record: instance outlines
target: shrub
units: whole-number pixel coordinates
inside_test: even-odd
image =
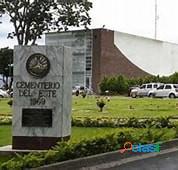
[[[84,99],[86,96],[86,92],[82,92],[81,95]]]
[[[136,85],[140,85],[144,83],[156,82],[165,83],[175,83],[175,85],[178,81],[178,72],[176,72],[170,76],[167,77],[165,76],[160,77],[159,75],[157,76],[153,76],[151,75],[140,78],[126,78],[125,76],[121,75],[116,76],[112,77],[104,77],[104,79],[100,82],[99,86],[100,88],[101,94],[105,94],[105,92],[106,90],[110,92],[110,94],[126,94],[128,90],[129,87]]]
[[[0,169],[5,170],[22,170],[23,165],[23,161],[21,160],[17,161],[17,159],[12,159],[4,163],[0,166]]]
[[[155,126],[153,127],[157,128],[169,128],[176,127],[174,122],[170,121],[171,118],[170,117],[152,118],[143,118],[145,119],[139,118],[134,118],[136,117],[128,118],[109,118],[105,117],[97,118],[91,118],[85,117],[87,118],[72,118],[72,126],[83,127],[124,127],[143,128]],[[12,117],[10,116],[0,116],[0,125],[8,125],[12,124]]]
[[[102,112],[104,107],[106,104],[104,100],[105,99],[100,98],[102,99],[97,99],[96,103],[99,108],[100,108],[100,112]]]
[[[85,127],[119,127],[144,128],[148,127],[163,128],[170,128],[175,127],[174,122],[172,122],[170,121],[170,117],[160,118],[152,118],[140,119],[133,117],[131,118],[100,118],[96,119],[90,118],[73,118],[72,121],[72,126]]]
[[[175,130],[176,131],[175,138],[178,138],[178,125],[176,125]]]
[[[120,132],[116,134],[112,134],[102,137],[95,138],[88,140],[83,140],[78,143],[63,142],[59,142],[53,149],[46,151],[48,152],[36,153],[31,153],[27,155],[23,156],[18,155],[14,158],[2,164],[0,168],[3,170],[19,170],[38,167],[42,165],[71,159],[78,158],[111,151],[117,150],[123,147],[124,143],[129,141],[133,143],[150,143],[150,141],[155,142],[160,141],[163,134],[163,133],[159,134],[161,133],[155,135],[155,133],[152,129],[148,129],[146,133],[143,130],[143,133],[135,135],[135,137],[132,133],[132,135],[128,132]]]
[[[0,125],[8,125],[12,124],[12,117],[10,116],[0,116]]]
[[[110,94],[122,94],[127,92],[128,86],[128,82],[126,78],[124,76],[120,75],[117,77],[108,77],[108,78],[106,77],[103,79],[99,85],[101,93],[104,94],[105,94],[105,91],[109,91]]]
[[[11,100],[9,100],[7,104],[10,106],[12,106],[13,102],[12,98]]]
[[[127,126],[130,127],[134,127],[135,128],[140,127],[140,125],[138,119],[133,117],[134,118],[130,118],[127,123]]]
[[[165,131],[164,130],[156,132],[154,131],[152,127],[148,127],[147,129],[146,127],[146,132],[143,133],[139,136],[138,141],[138,142],[141,141],[144,143],[151,143],[160,142],[164,135],[165,135]]]
[[[168,128],[173,126],[171,122],[170,121],[170,117],[160,117],[162,118],[157,118],[156,126],[161,128],[168,127]]]

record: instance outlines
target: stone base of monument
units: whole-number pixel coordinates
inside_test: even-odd
[[[46,150],[51,148],[51,147],[56,145],[58,143],[56,142],[62,141],[66,141],[70,139],[70,136],[60,137],[62,138],[52,137],[36,137],[38,136],[34,137],[20,136],[13,136],[12,139],[12,143],[13,149],[19,148],[17,149],[19,150],[23,149],[36,150]]]

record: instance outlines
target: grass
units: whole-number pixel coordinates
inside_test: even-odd
[[[118,132],[124,129],[110,128],[86,128],[76,127],[72,127],[72,131],[71,140],[76,142],[81,140],[84,139],[90,139],[90,138],[103,136],[111,133]],[[11,126],[9,125],[1,125],[0,128],[0,146],[8,145],[12,143],[11,138],[12,137],[11,132]],[[129,129],[125,129],[123,130],[127,130]]]
[[[9,125],[1,125],[0,128],[0,146],[8,145],[12,143],[11,141],[12,135],[11,130],[11,126]]]
[[[98,128],[86,127],[88,128],[80,127],[72,127],[72,134],[71,141],[74,142],[72,141],[78,142],[82,140],[83,139],[90,139],[96,137],[100,137],[115,133],[122,132],[128,132],[134,135],[137,135],[146,133],[147,129],[143,129],[125,128]],[[165,128],[163,129],[153,129],[153,133],[156,134],[161,133],[159,132],[164,132],[164,134],[161,139],[163,141],[167,140],[172,139],[175,137],[175,129],[169,129]]]
[[[174,116],[178,116],[178,108],[177,103],[178,105],[178,99],[160,99],[142,98],[134,99],[126,97],[112,97],[110,101],[106,102],[106,106],[104,107],[104,111],[101,113],[97,107],[96,104],[96,100],[94,97],[90,97],[85,99],[83,99],[79,97],[73,97],[73,102],[72,113],[73,117],[95,117],[93,118],[102,117],[139,117],[155,117]]]
[[[155,117],[174,116],[178,116],[178,99],[158,99],[142,98],[134,99],[126,97],[111,97],[111,101],[107,102],[103,112],[99,112],[99,110],[96,105],[96,98],[93,96],[89,96],[86,98],[77,97],[73,96],[72,117],[88,117],[92,118],[107,117],[136,117],[140,118],[145,117]],[[146,129],[121,128],[96,128],[72,127],[72,133],[70,141],[77,142],[83,139],[91,139],[91,138],[104,136],[108,134],[115,133],[122,131],[123,132],[128,131],[136,135],[146,133]],[[11,138],[12,138],[11,129],[11,125],[0,125],[0,146],[8,145],[12,143]],[[10,99],[0,99],[0,115],[7,115],[12,114],[12,110],[7,103]],[[153,129],[154,133],[164,132],[164,135],[161,140],[166,140],[171,139],[175,137],[175,129]],[[0,164],[5,161],[11,158],[6,156],[6,157],[0,156]]]
[[[72,112],[72,116],[75,117],[89,117],[93,118],[106,117],[136,117],[140,118],[145,117],[155,117],[174,116],[178,116],[178,99],[161,99],[143,98],[139,98],[135,99],[127,97],[111,97],[111,98],[110,102],[106,102],[106,106],[104,107],[104,111],[101,113],[97,107],[96,105],[96,101],[95,96],[87,96],[89,97],[82,99],[84,98],[74,96],[73,99]],[[0,115],[11,114],[12,110],[7,103],[10,99],[1,99],[0,102]]]
[[[126,131],[130,132],[134,134],[138,134],[142,133],[147,130],[146,129],[142,129],[126,128],[107,128],[101,127],[103,128],[98,128],[86,127],[88,128],[82,127],[72,127],[72,132],[71,139],[69,139],[73,142],[77,142],[82,140],[83,139],[90,139],[96,137],[100,137],[104,136],[108,134],[116,133],[122,131]],[[11,138],[12,138],[11,131],[11,126],[9,125],[1,125],[0,128],[0,146],[8,145],[12,143]],[[165,133],[163,140],[174,138],[175,134],[175,130],[173,129],[154,129],[155,133],[162,131],[166,132]]]
[[[2,99],[1,97],[0,102],[0,115],[7,115],[8,113],[8,115],[12,113],[12,108],[6,103],[11,99]]]
[[[98,128],[72,127],[72,133],[70,141],[73,142],[78,142],[84,139],[91,139],[97,137],[101,137],[109,134],[121,132],[129,132],[134,135],[132,136],[143,134],[144,134],[145,137],[146,129],[142,129],[124,128]],[[12,143],[11,139],[12,135],[11,134],[11,126],[9,125],[1,125],[0,128],[0,146],[8,145]],[[175,135],[176,133],[175,129],[153,129],[153,134],[159,134],[164,131],[164,135],[161,137],[161,141],[164,141],[175,138]],[[0,156],[0,164],[7,161],[11,159],[11,156]]]

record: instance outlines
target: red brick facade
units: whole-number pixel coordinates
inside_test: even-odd
[[[100,82],[103,78],[105,76],[124,75],[127,77],[142,77],[148,74],[135,65],[124,56],[121,52],[114,44],[114,31],[103,29],[94,29],[93,32],[93,48],[92,69],[92,87],[95,92],[98,92],[99,89],[98,86]]]

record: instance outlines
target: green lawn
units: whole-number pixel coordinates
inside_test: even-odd
[[[140,135],[141,134],[145,136],[146,130],[147,129],[142,129],[124,128],[103,128],[105,127],[99,128],[94,128],[76,127],[72,127],[72,133],[70,141],[73,142],[78,142],[84,139],[91,139],[96,137],[100,137],[104,136],[108,134],[116,133],[121,131],[124,132],[129,132],[134,136]],[[1,125],[0,128],[0,146],[8,145],[12,143],[11,138],[12,138],[11,131],[11,126],[9,125]],[[161,141],[167,141],[165,140],[173,139],[175,136],[175,129],[154,129],[154,134],[159,134],[164,131],[164,135],[161,137]],[[10,159],[12,158],[9,156],[0,156],[0,164]]]
[[[0,128],[0,146],[8,145],[12,143],[11,141],[12,135],[11,130],[11,126],[9,125],[1,125]]]
[[[72,127],[72,131],[71,140],[76,142],[81,140],[84,139],[88,139],[96,137],[102,136],[123,130],[124,129],[112,128],[86,128],[76,127]],[[6,145],[11,144],[12,141],[11,140],[12,137],[11,132],[11,126],[9,125],[1,125],[0,128],[0,146],[2,146]],[[130,130],[125,128],[124,130]]]
[[[69,139],[73,142],[77,142],[82,140],[83,139],[92,139],[90,138],[105,136],[105,135],[114,133],[122,131],[128,131],[135,134],[139,134],[144,132],[146,130],[144,129],[124,128],[107,128],[101,127],[103,128],[98,128],[86,127],[88,128],[82,127],[72,127],[72,132],[71,139]],[[8,145],[12,143],[11,138],[12,138],[11,131],[11,126],[9,125],[1,125],[0,128],[0,146]],[[165,133],[163,140],[165,140],[173,138],[175,134],[175,130],[173,129],[161,129],[162,132],[163,130]],[[159,132],[160,130],[160,129],[155,129],[155,132]]]
[[[107,102],[103,112],[99,112],[99,110],[96,105],[96,100],[95,96],[89,96],[83,99],[84,98],[73,96],[72,117],[89,117],[93,118],[104,117],[147,117],[178,116],[178,99],[160,99],[142,98],[134,99],[126,97],[111,97],[111,101]],[[96,137],[104,136],[108,134],[115,133],[121,131],[128,131],[136,135],[146,133],[146,129],[122,128],[98,128],[72,127],[71,142],[75,142],[79,141],[83,139],[90,139]],[[10,125],[0,125],[0,146],[8,145],[12,143],[11,138],[12,138],[11,127]],[[12,109],[7,103],[10,99],[0,99],[0,115],[12,114]],[[175,137],[175,129],[154,129],[155,133],[159,133],[163,130],[165,134],[161,140],[166,140],[171,139]],[[0,163],[11,158],[0,156]]]
[[[89,97],[82,99],[84,98],[74,96],[73,99],[72,112],[72,116],[75,117],[95,117],[93,118],[102,117],[151,117],[174,116],[178,116],[178,99],[161,99],[143,98],[139,98],[135,99],[127,97],[111,97],[111,101],[110,102],[106,102],[106,105],[103,112],[99,112],[99,110],[96,105],[96,100],[95,96],[87,96]],[[9,99],[1,99],[0,102],[0,115],[5,114],[9,114],[12,112],[11,108],[7,103]]]
[[[178,105],[176,109],[176,104],[178,104],[178,99],[159,99],[145,98],[141,98],[135,99],[127,97],[111,97],[111,101],[107,102],[103,112],[102,113],[98,111],[98,109],[96,105],[96,99],[93,97],[89,97],[85,99],[84,99],[77,97],[73,97],[73,102],[72,113],[73,117],[95,117],[93,118],[102,117],[151,117],[174,116],[178,116]]]
[[[11,99],[4,99],[0,98],[0,115],[1,115],[11,114],[12,112],[12,108],[6,103]]]

